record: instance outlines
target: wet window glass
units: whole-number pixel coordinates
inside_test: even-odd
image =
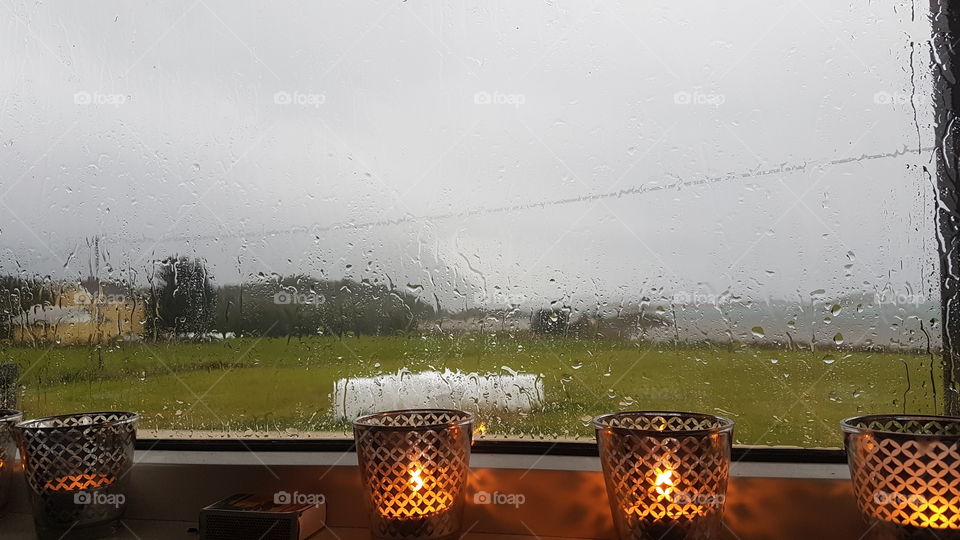
[[[874,411],[943,412],[943,379],[929,16],[912,3],[814,0],[791,5],[746,0],[687,9],[650,3],[359,1],[337,4],[203,2],[45,4],[17,0],[0,13],[0,370],[0,396],[34,416],[88,410],[138,410],[144,437],[348,438],[353,417],[378,410],[439,405],[475,411],[484,438],[591,438],[590,417],[615,410],[690,410],[726,415],[736,421],[738,444],[838,447],[840,418]]]

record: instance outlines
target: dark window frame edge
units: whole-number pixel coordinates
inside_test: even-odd
[[[354,451],[354,442],[350,439],[286,440],[282,439],[139,439],[136,444],[136,450],[147,451],[251,452],[324,452],[333,453]],[[476,454],[504,454],[525,455],[598,457],[596,442],[476,440],[471,451]],[[846,464],[845,452],[840,449],[819,449],[741,446],[734,446],[732,453],[732,462]]]

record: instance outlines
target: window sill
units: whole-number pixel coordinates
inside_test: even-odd
[[[138,539],[197,538],[186,530],[195,526],[200,508],[234,493],[249,492],[272,493],[279,491],[325,494],[329,527],[333,528],[316,538],[368,538],[355,454],[350,452],[235,452],[139,450],[128,497],[127,523]],[[473,533],[468,538],[486,539],[534,536],[545,538],[609,539],[614,536],[598,457],[578,456],[495,454],[478,453],[472,457],[464,528]],[[855,506],[845,464],[741,462],[734,465],[728,493],[725,520],[731,534],[726,538],[798,540],[813,538],[858,538],[865,530]],[[25,485],[18,479],[19,490],[12,501],[11,514],[0,520],[0,531],[16,531],[12,538],[33,538]],[[519,507],[472,504],[472,494],[478,491],[523,494],[526,502]]]

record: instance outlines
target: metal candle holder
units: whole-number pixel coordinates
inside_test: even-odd
[[[14,472],[19,464],[16,458],[17,448],[14,426],[22,420],[22,412],[10,409],[0,409],[0,511],[4,508],[9,499],[13,484]]]
[[[362,417],[354,420],[354,432],[359,464],[369,510],[372,536],[377,539],[446,539],[459,537],[464,506],[464,494],[468,475],[473,415],[461,411],[437,409],[386,412]]]
[[[718,537],[729,474],[733,425],[731,420],[713,415],[681,412],[638,412],[615,413],[599,416],[593,420],[610,505],[619,538],[625,540],[709,539]]]
[[[871,533],[882,538],[924,538],[945,540],[960,538],[960,417],[909,415],[871,415],[847,419],[841,422],[854,491],[861,514],[871,527]]]
[[[69,538],[92,538],[112,534],[118,527],[118,521],[125,509],[127,488],[134,452],[136,412],[94,412],[49,417],[21,422],[16,427],[25,476],[30,492],[35,524],[39,538],[63,538],[69,533]]]

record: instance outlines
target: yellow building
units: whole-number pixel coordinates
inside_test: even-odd
[[[89,279],[78,284],[63,288],[52,305],[35,305],[13,320],[12,337],[15,342],[32,344],[55,343],[66,345],[76,345],[106,343],[118,340],[138,340],[142,334],[145,315],[145,300],[129,289]]]

